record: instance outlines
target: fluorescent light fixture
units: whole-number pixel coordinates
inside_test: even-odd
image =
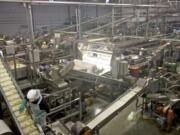
[[[110,0],[106,0],[106,3],[109,3]]]

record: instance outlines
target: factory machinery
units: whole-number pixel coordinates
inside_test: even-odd
[[[172,60],[168,59],[174,55],[171,44],[167,43],[161,45],[154,41],[152,46],[151,42],[144,45],[142,44],[137,44],[137,49],[133,46],[129,46],[129,50],[126,50],[127,45],[120,47],[120,52],[113,55],[112,62],[114,71],[106,73],[102,75],[87,72],[83,70],[78,70],[74,69],[74,63],[71,61],[65,60],[65,62],[54,62],[50,64],[42,64],[40,69],[37,73],[40,78],[40,82],[43,82],[37,88],[41,89],[42,94],[47,100],[50,107],[50,112],[48,115],[48,121],[47,125],[48,129],[43,129],[35,124],[30,113],[21,113],[18,111],[20,102],[24,99],[23,93],[26,93],[20,90],[16,82],[13,78],[7,65],[5,59],[1,58],[1,66],[2,77],[0,81],[1,83],[1,92],[9,109],[11,114],[20,134],[26,134],[30,133],[44,134],[81,135],[85,135],[98,134],[99,129],[101,128],[110,120],[133,101],[139,95],[143,95],[144,93],[154,81],[154,75],[157,71],[157,67],[163,64],[168,71],[175,72]],[[85,100],[83,96],[89,90],[83,91],[81,88],[84,81],[99,87],[101,84],[117,86],[121,91],[121,95],[98,115],[83,124],[83,118],[86,111]],[[147,99],[142,108],[146,105],[146,110],[149,105],[154,106],[152,101],[149,95],[145,98]],[[145,66],[147,68],[153,67],[155,70],[146,72],[142,72]],[[169,80],[166,86],[170,89],[172,85],[169,84]],[[130,64],[129,73],[126,64]],[[123,66],[123,72],[118,69]],[[162,75],[156,74],[157,77]],[[28,121],[24,121],[25,117]],[[26,112],[29,112],[27,107]],[[117,72],[118,76],[115,76]],[[146,48],[150,50],[149,52]],[[172,81],[173,85],[174,81]]]
[[[3,72],[1,82],[1,91],[5,99],[9,109],[20,132],[20,134],[44,134],[39,132],[42,131],[37,127],[32,119],[31,115],[28,113],[22,113],[22,115],[19,111],[19,105],[23,98],[23,96],[21,97],[22,92],[17,89],[16,90],[17,85],[10,73],[8,73],[7,67],[4,62],[2,58],[1,61],[1,72]],[[130,102],[134,97],[142,91],[146,82],[144,80],[140,80],[134,88],[130,89],[130,93],[129,93],[113,103],[110,107],[103,112],[103,116],[102,114],[97,117],[91,122],[89,124],[85,125],[80,122],[72,123],[74,122],[67,122],[66,125],[71,131],[77,134],[87,135],[91,135],[90,131],[95,129],[98,125],[111,117],[112,117],[113,113],[117,112]],[[56,122],[50,125],[53,129],[58,126],[59,126],[61,132],[69,132],[68,131],[64,126],[64,130],[62,131],[62,127],[63,127],[61,123]],[[104,117],[105,113],[107,116]],[[26,121],[23,120],[27,119],[26,120]],[[131,96],[128,95],[130,94]],[[101,119],[98,118],[100,117]]]
[[[163,74],[161,70],[161,74],[160,78],[159,75],[155,77],[154,83],[151,84],[151,89],[149,89],[149,91],[145,92],[143,96],[143,104],[142,109],[143,107],[143,113],[142,111],[143,116],[147,116],[150,118],[151,118],[156,121],[158,125],[161,129],[169,132],[170,131],[175,128],[178,128],[179,126],[180,119],[179,113],[180,115],[180,96],[179,89],[178,91],[180,84],[179,86],[180,81],[179,74],[175,73],[172,73],[173,70]],[[152,90],[152,87],[153,88],[155,89]]]

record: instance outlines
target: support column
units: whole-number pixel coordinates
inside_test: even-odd
[[[146,21],[146,37],[148,40],[149,33],[148,35],[149,29],[149,8],[147,6],[147,10]],[[147,4],[149,4],[149,0],[148,0]]]
[[[96,4],[96,18],[100,17],[99,16],[99,9],[97,8],[99,8]],[[99,22],[98,18],[96,22],[96,27],[98,27]]]
[[[81,9],[79,5],[76,9],[76,28],[78,29],[76,29],[78,36],[79,41],[81,38]]]
[[[36,79],[36,75],[35,70],[36,70],[35,66],[34,55],[34,48],[35,50],[34,41],[34,23],[33,18],[32,7],[31,3],[27,3],[25,4],[26,12],[28,26],[29,38],[30,38],[31,50],[30,50],[32,55],[32,59],[33,69],[33,77],[35,81]],[[31,70],[31,64],[30,62],[30,67],[29,67]]]
[[[115,11],[114,7],[112,7],[112,38],[114,35],[114,17]]]
[[[33,49],[34,47],[34,43],[33,45],[34,37],[34,29],[33,18],[32,9],[32,5],[31,4],[27,4],[28,13],[27,13],[29,20],[28,18],[29,23],[28,21],[28,26],[30,34],[30,41]]]
[[[139,28],[140,15],[140,10],[136,10],[136,36],[138,36],[138,28],[139,30],[138,26]]]
[[[68,12],[68,18],[70,25],[72,25],[71,12],[71,5],[67,5],[68,10],[67,8]]]
[[[79,5],[78,10],[78,14],[79,26],[79,39],[81,39],[81,9]]]

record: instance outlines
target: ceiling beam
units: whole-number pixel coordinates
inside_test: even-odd
[[[99,6],[108,6],[117,7],[121,6],[126,7],[132,7],[147,8],[145,7],[154,8],[166,8],[170,6],[168,5],[152,4],[130,4],[114,3],[105,3],[89,2],[83,2],[67,1],[44,1],[28,0],[0,0],[0,2],[15,2],[20,3],[18,2],[25,3],[30,3],[34,5],[45,5],[52,4],[50,5],[57,4],[72,5],[84,5]]]

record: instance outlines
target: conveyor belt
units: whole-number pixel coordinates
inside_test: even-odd
[[[147,80],[143,79],[139,79],[136,84],[135,87],[129,89],[127,93],[123,94],[125,95],[120,97],[108,107],[102,112],[89,122],[87,125],[92,131],[97,130],[101,128],[103,126],[110,120],[115,116],[119,113],[118,112],[122,110],[134,100],[132,99],[135,99],[137,95],[141,93],[142,91],[143,93],[144,88],[147,84]]]
[[[30,114],[25,110],[24,112],[20,113],[19,110],[19,106],[22,100],[23,100],[22,95],[19,91],[17,87],[17,85],[15,81],[14,81],[10,72],[8,72],[7,66],[1,57],[0,62],[0,84],[1,92],[5,100],[10,111],[17,126],[19,130],[19,132],[23,135],[40,135],[39,129],[38,129],[33,120]]]
[[[100,76],[95,74],[85,72],[76,70],[73,70],[67,74],[67,78],[73,78],[79,80],[90,82],[97,83],[103,83],[113,85],[118,85],[122,84],[126,83],[121,80],[113,79],[114,78],[109,78],[104,76]]]

